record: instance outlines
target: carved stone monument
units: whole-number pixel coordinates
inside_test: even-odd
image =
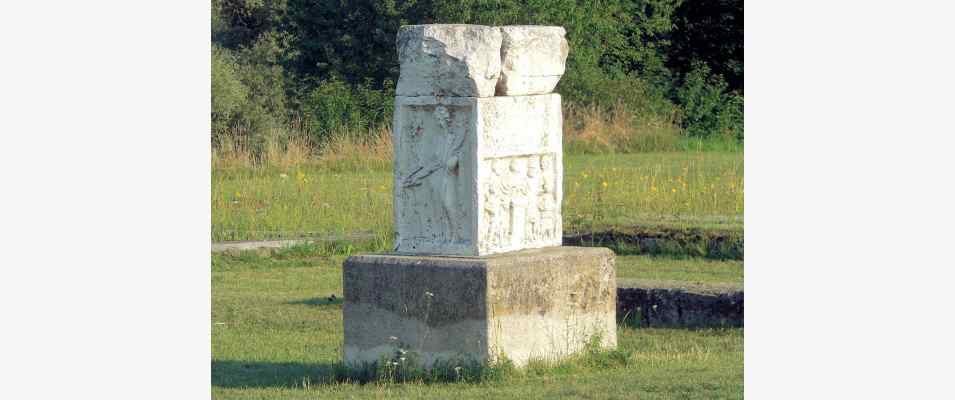
[[[396,233],[394,253],[351,257],[345,262],[344,287],[345,362],[352,363],[385,361],[397,351],[412,352],[418,361],[430,366],[434,361],[466,358],[489,361],[504,356],[521,366],[532,358],[553,359],[574,353],[596,336],[604,346],[616,346],[614,254],[606,249],[562,247],[562,121],[560,96],[552,91],[562,75],[568,51],[563,28],[530,26],[418,25],[400,28],[397,41],[400,70],[393,123]]]
[[[560,98],[558,94],[504,97],[397,97],[394,124],[395,162],[396,252],[414,254],[434,254],[480,256],[516,250],[560,245],[562,231],[560,213],[562,180],[561,117]]]

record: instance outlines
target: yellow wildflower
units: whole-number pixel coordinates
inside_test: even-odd
[[[608,186],[608,182],[606,181],[604,181],[601,183],[602,187],[607,188]]]

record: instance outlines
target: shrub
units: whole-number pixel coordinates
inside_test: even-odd
[[[240,80],[238,76],[238,68],[235,58],[229,51],[213,44],[211,59],[211,95],[212,117],[212,129],[214,134],[224,133],[229,127],[230,122],[235,118],[248,99],[248,89]]]
[[[680,0],[608,0],[594,3],[574,0],[438,0],[405,2],[362,0],[212,0],[213,77],[213,139],[227,132],[260,155],[267,137],[285,137],[292,120],[301,119],[301,128],[315,145],[330,139],[334,132],[351,131],[361,135],[389,126],[393,111],[394,84],[399,72],[394,38],[400,26],[408,24],[461,23],[496,25],[558,25],[566,28],[570,49],[563,78],[556,89],[567,105],[593,109],[612,120],[605,121],[616,145],[591,147],[587,150],[632,151],[670,146],[672,126],[680,127],[692,138],[742,139],[742,3],[738,0],[705,0],[699,3]],[[626,117],[613,110],[626,107]]]
[[[286,51],[278,35],[266,34],[250,46],[234,51],[215,45],[212,50],[212,123],[214,144],[222,141],[225,134],[243,142],[257,155],[261,153],[267,137],[282,134],[290,119],[287,107],[286,90],[286,73],[277,61]]]
[[[682,135],[678,123],[669,118],[649,113],[635,113],[621,102],[607,111],[595,105],[581,107],[571,104],[564,106],[564,134],[567,151],[571,153],[623,153],[678,150]]]
[[[673,15],[672,45],[668,52],[668,67],[677,74],[686,74],[693,66],[693,61],[700,60],[705,61],[712,68],[714,73],[721,75],[726,79],[731,91],[743,91],[743,0],[696,0],[682,2]]]
[[[394,90],[393,85],[389,80],[383,89],[373,89],[370,80],[358,86],[349,85],[338,77],[334,77],[321,82],[308,94],[301,107],[306,119],[310,134],[316,143],[327,140],[333,132],[349,131],[362,133],[372,131],[381,126],[388,125],[393,114],[393,102]]]
[[[683,126],[687,135],[691,137],[708,137],[713,136],[732,137],[742,139],[743,135],[743,97],[736,94],[727,92],[727,84],[721,76],[712,74],[710,69],[705,63],[697,62],[685,77],[682,84],[677,90],[676,96],[683,109]]]

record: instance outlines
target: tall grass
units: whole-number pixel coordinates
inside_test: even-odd
[[[379,126],[357,131],[342,127],[336,128],[316,142],[304,123],[295,122],[285,129],[272,128],[263,140],[252,143],[242,127],[235,127],[226,133],[216,136],[212,157],[214,168],[252,168],[261,167],[284,168],[302,164],[314,164],[338,170],[369,169],[389,169],[394,155],[390,126]],[[621,103],[607,109],[596,105],[578,106],[571,103],[564,106],[563,117],[565,151],[569,154],[607,154],[685,151],[739,151],[743,147],[735,138],[725,137],[710,138],[688,137],[681,129],[678,115],[663,117],[653,114],[638,115]]]
[[[336,131],[324,142],[317,148],[316,152],[319,164],[333,171],[366,170],[384,170],[392,167],[393,153],[392,133],[389,127],[382,127],[370,130],[367,134],[358,135],[345,131]]]
[[[213,241],[309,237],[373,237],[382,243],[390,243],[393,226],[392,138],[389,128],[376,128],[363,132],[335,131],[320,143],[313,143],[305,131],[294,127],[284,132],[272,132],[256,150],[239,136],[223,135],[219,137],[212,155]],[[590,230],[626,225],[705,226],[741,227],[742,223],[743,198],[742,157],[739,152],[705,152],[687,150],[706,150],[712,143],[682,137],[674,124],[663,121],[640,122],[622,107],[607,109],[567,107],[564,133],[566,146],[563,213],[565,231]]]
[[[265,167],[287,169],[297,165],[313,162],[315,146],[302,131],[293,128],[286,131],[272,129],[260,147],[249,143],[248,135],[231,133],[218,135],[212,151],[212,165],[214,170],[248,169]]]
[[[740,153],[688,152],[624,155],[573,155],[565,158],[563,215],[565,222],[565,231],[582,230],[586,231],[616,226],[645,225],[658,225],[680,227],[708,227],[719,226],[733,228],[742,227],[744,191],[743,184],[743,161]]]
[[[233,134],[220,135],[212,152],[212,165],[214,170],[245,169],[263,168],[288,170],[298,166],[311,165],[324,167],[333,170],[380,170],[390,168],[393,158],[393,148],[390,127],[378,127],[363,133],[357,133],[343,129],[334,130],[322,143],[314,143],[306,132],[294,128],[286,131],[275,129],[265,139],[260,151],[255,150],[256,146],[251,145],[245,135]]]
[[[570,104],[564,108],[564,133],[565,147],[569,153],[584,154],[628,153],[678,150],[683,137],[676,116],[663,118],[653,114],[636,115],[621,103],[607,110],[595,105],[580,107]]]
[[[608,155],[573,155],[565,158],[563,217],[565,232],[586,231],[620,226],[653,225],[672,227],[719,227],[737,228],[742,225],[743,197],[742,158],[739,153],[678,153],[661,153]],[[212,169],[213,241],[308,237],[348,237],[355,234],[370,235],[390,242],[393,228],[393,179],[390,168],[345,170],[324,166],[320,163],[306,163],[284,168],[252,168]]]

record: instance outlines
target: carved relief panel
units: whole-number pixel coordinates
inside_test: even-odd
[[[560,245],[562,230],[560,214],[562,194],[561,120],[559,95],[549,95],[479,98],[397,97],[393,130],[395,149],[395,184],[396,252],[420,254],[484,255],[529,248]]]
[[[424,101],[420,98],[411,98],[403,103],[398,99],[393,136],[395,143],[395,200],[398,235],[398,251],[421,253],[441,253],[466,254],[474,247],[473,227],[466,222],[474,220],[475,211],[472,206],[476,192],[470,188],[477,177],[474,159],[474,106],[465,102],[448,102]]]

